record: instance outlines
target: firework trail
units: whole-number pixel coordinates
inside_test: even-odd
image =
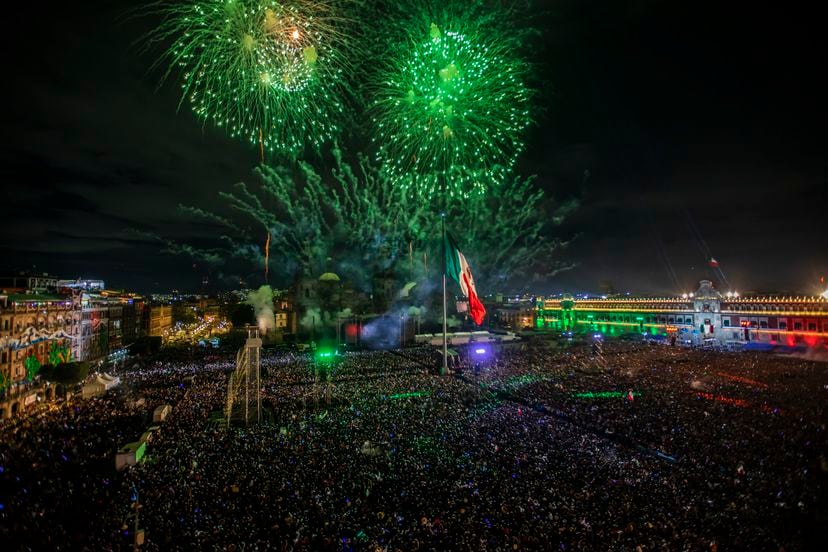
[[[699,229],[695,223],[689,211],[685,209],[684,211],[687,219],[689,229],[690,229],[702,254],[705,258],[706,262],[716,276],[718,276],[724,285],[729,288],[730,285],[725,275],[718,262],[714,258],[710,249],[703,237]]]
[[[265,282],[268,283],[269,271],[270,245],[271,243],[271,234],[268,230],[265,246]]]

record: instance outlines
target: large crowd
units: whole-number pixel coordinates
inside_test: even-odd
[[[123,550],[131,547],[136,498],[147,550],[368,550],[372,551],[481,550],[806,550],[819,543],[826,512],[828,371],[825,365],[755,353],[724,353],[609,341],[598,357],[586,346],[561,347],[546,342],[506,344],[474,370],[470,361],[460,377],[427,369],[433,358],[429,349],[347,353],[322,365],[308,353],[262,352],[262,400],[269,424],[245,427],[222,421],[232,354],[179,358],[168,355],[122,371],[122,386],[95,400],[72,399],[25,421],[0,427],[0,541],[20,550],[62,549]],[[114,452],[152,425],[151,412],[164,403],[174,409],[150,443],[145,460],[121,473],[114,470]]]

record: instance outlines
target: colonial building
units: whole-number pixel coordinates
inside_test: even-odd
[[[11,294],[0,291],[0,418],[9,417],[33,406],[39,394],[50,398],[54,397],[54,388],[38,383],[34,376],[42,364],[54,364],[71,360],[73,305],[71,300],[63,296],[38,294]]]
[[[23,275],[5,278],[4,283],[19,286],[11,289],[0,289],[0,418],[14,416],[32,407],[38,398],[54,399],[54,386],[49,386],[35,377],[40,367],[46,363],[54,365],[72,361],[103,361],[112,353],[135,341],[142,333],[143,299],[136,295],[102,290],[103,285],[69,285],[47,275],[33,276]],[[56,290],[60,293],[45,294],[42,289]],[[75,284],[88,281],[71,281]]]
[[[535,305],[533,301],[529,300],[509,300],[505,301],[501,295],[497,295],[494,302],[485,302],[491,327],[507,330],[520,330],[531,329],[535,323]],[[468,311],[467,302],[463,302],[464,304],[463,313]],[[460,307],[457,312],[461,312]]]
[[[172,305],[147,305],[144,317],[145,319],[146,335],[157,337],[165,337],[172,328]]]
[[[678,339],[695,343],[714,342],[722,345],[755,342],[792,346],[804,345],[811,347],[828,343],[828,299],[822,296],[787,297],[783,296],[741,296],[734,294],[723,294],[716,290],[710,281],[702,280],[697,292],[677,297],[653,298],[640,297],[579,299],[567,296],[554,299],[537,298],[535,324],[539,328],[552,328],[564,331],[593,331],[611,334],[638,332],[656,335],[675,335]]]
[[[75,317],[76,323],[73,331],[75,358],[84,361],[95,361],[102,360],[112,353],[134,342],[143,332],[143,298],[134,294],[103,290],[95,292],[74,290],[73,298],[77,306]]]
[[[22,272],[17,274],[8,276],[0,276],[0,289],[10,293],[14,292],[21,293],[53,293],[57,290],[59,282],[57,278],[46,273],[36,274]]]

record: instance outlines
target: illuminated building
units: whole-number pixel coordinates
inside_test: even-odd
[[[504,329],[520,330],[531,328],[535,321],[534,304],[530,301],[512,301],[496,304],[492,310],[492,324],[496,327]]]
[[[828,343],[828,299],[822,296],[785,297],[781,296],[741,296],[735,293],[722,294],[714,288],[710,281],[703,280],[696,292],[677,297],[658,298],[640,297],[612,298],[579,298],[538,299],[536,303],[536,327],[565,331],[616,334],[636,332],[654,335],[674,335],[680,340],[699,344],[707,342],[724,345],[757,342],[779,345],[812,347]]]
[[[145,313],[146,335],[157,337],[164,337],[171,330],[173,322],[172,313],[172,306],[168,305],[148,305]]]
[[[51,276],[47,273],[33,274],[22,272],[15,275],[7,276],[0,276],[0,289],[10,293],[14,292],[25,293],[54,293],[58,287],[59,280],[55,277]]]
[[[76,338],[74,342],[74,354],[76,359],[86,361],[98,361],[132,343],[142,334],[143,298],[137,295],[101,289],[97,292],[75,291],[73,295],[75,302],[80,304],[75,317],[76,323],[73,334]]]
[[[292,295],[286,290],[276,290],[274,293],[274,314],[275,328],[277,333],[286,334],[295,334],[297,325],[297,314],[294,308]]]
[[[35,376],[41,365],[69,360],[72,340],[73,304],[69,298],[55,295],[29,293],[23,294],[0,292],[0,418],[7,418],[30,409],[39,399],[54,399],[55,388],[37,380]]]
[[[37,377],[40,367],[46,364],[54,365],[74,361],[100,362],[136,340],[142,332],[143,299],[138,295],[104,290],[102,281],[88,280],[66,281],[46,276],[19,275],[2,279],[3,283],[17,287],[0,289],[0,419],[23,414],[39,400],[52,400],[55,395],[55,386],[48,384]],[[59,290],[60,294],[42,292],[44,289]]]
[[[74,290],[76,289],[90,291],[100,291],[105,289],[104,281],[100,280],[80,279],[75,280],[57,280],[57,289],[67,289]]]

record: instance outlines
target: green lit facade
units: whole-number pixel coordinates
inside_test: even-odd
[[[703,279],[695,292],[676,297],[659,298],[645,297],[577,298],[569,296],[548,299],[537,298],[535,305],[535,325],[537,329],[579,333],[600,333],[611,336],[632,333],[675,336],[682,341],[698,343],[717,342],[722,345],[762,342],[771,345],[818,347],[828,345],[828,299],[818,296],[740,296],[736,294],[722,294],[714,288],[712,282]]]
[[[662,298],[588,299],[576,299],[569,296],[559,299],[547,299],[539,298],[536,303],[536,327],[577,333],[598,332],[610,335],[633,333],[667,334],[668,327],[692,332],[695,326],[695,314],[692,300]]]

